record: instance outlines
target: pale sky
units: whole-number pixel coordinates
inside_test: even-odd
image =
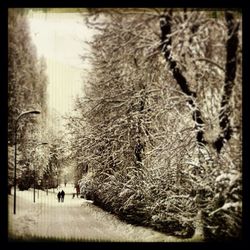
[[[88,49],[84,41],[91,39],[92,32],[84,25],[83,18],[79,13],[51,13],[35,12],[31,11],[28,16],[30,23],[30,29],[33,42],[37,48],[38,57],[44,56],[47,63],[47,74],[49,79],[48,90],[48,106],[49,110],[55,109],[59,114],[64,115],[71,112],[73,108],[73,100],[77,94],[81,94],[81,89],[83,85],[82,75],[84,77],[84,69],[90,67],[80,59],[79,54],[83,55]]]

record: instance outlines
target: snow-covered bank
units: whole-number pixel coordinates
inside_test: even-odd
[[[150,242],[170,242],[177,241],[178,239],[152,230],[147,228],[134,226],[120,221],[114,216],[91,204],[91,202],[75,197],[74,200],[70,194],[69,196],[70,188],[66,189],[65,203],[59,203],[56,196],[57,192],[48,192],[48,196],[45,191],[39,191],[39,199],[36,195],[36,202],[33,204],[33,190],[23,191],[17,191],[17,207],[15,216],[13,213],[13,195],[9,195],[9,235],[13,238],[20,238],[28,240],[32,240],[34,238],[54,238],[66,240],[91,241],[120,241],[125,242],[129,241]]]

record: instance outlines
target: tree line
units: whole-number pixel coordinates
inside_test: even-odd
[[[33,110],[39,110],[41,115],[30,115],[24,116],[17,122],[17,138],[16,142],[17,148],[17,184],[20,190],[26,190],[34,185],[38,188],[52,187],[57,185],[57,180],[61,172],[60,165],[62,154],[59,146],[61,139],[51,125],[53,114],[48,113],[47,100],[48,97],[47,92],[48,79],[46,73],[46,61],[44,57],[38,58],[35,46],[32,41],[30,31],[28,19],[28,9],[16,9],[10,8],[8,14],[8,191],[11,192],[11,188],[14,184],[14,156],[15,134],[15,124],[18,117],[22,112]],[[46,142],[48,145],[41,145]]]
[[[241,158],[242,148],[242,71],[242,32],[241,13],[229,10],[217,11],[158,9],[131,9],[89,9],[88,15],[84,14],[85,25],[96,32],[92,41],[88,43],[91,49],[90,53],[83,52],[82,59],[90,63],[91,69],[84,81],[84,93],[76,99],[75,113],[68,117],[68,129],[72,138],[71,155],[76,161],[76,167],[82,180],[82,187],[88,186],[87,195],[93,199],[96,204],[132,223],[151,227],[176,236],[215,240],[241,237],[242,202],[242,162]]]

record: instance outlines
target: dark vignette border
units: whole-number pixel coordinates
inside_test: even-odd
[[[161,249],[170,247],[187,249],[210,249],[216,247],[230,249],[245,249],[250,241],[248,230],[250,223],[249,217],[250,213],[249,202],[249,170],[248,147],[249,128],[250,126],[247,115],[249,100],[248,96],[250,92],[248,88],[249,72],[249,43],[248,39],[249,27],[249,11],[246,0],[228,1],[224,2],[220,0],[215,1],[195,0],[190,1],[184,0],[163,0],[145,1],[139,0],[135,1],[131,0],[118,1],[106,0],[70,0],[66,1],[52,0],[2,0],[0,12],[1,36],[0,42],[1,46],[0,59],[1,59],[0,88],[1,99],[0,112],[1,137],[0,138],[1,145],[0,158],[1,156],[0,167],[1,171],[0,176],[0,192],[1,202],[0,209],[1,213],[0,226],[0,236],[1,242],[7,243],[11,247],[20,247],[25,249],[37,247],[46,248],[47,246],[74,249],[91,249],[105,248],[109,249],[126,248],[143,248],[148,247],[156,249]],[[243,23],[243,151],[242,155],[243,159],[243,239],[237,242],[185,243],[131,243],[93,242],[70,242],[39,239],[35,239],[30,242],[19,240],[12,240],[8,239],[8,219],[7,170],[8,166],[7,143],[8,99],[8,74],[7,76],[8,65],[8,8],[49,8],[90,7],[97,7],[101,8],[116,7],[124,8],[129,7],[154,8],[156,7],[185,8],[232,9],[237,9],[242,11]],[[39,243],[34,246],[32,243]]]

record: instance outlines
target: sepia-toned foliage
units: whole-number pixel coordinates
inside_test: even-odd
[[[14,9],[10,8],[8,15],[8,143],[9,159],[8,180],[9,186],[13,185],[14,152],[15,136],[15,122],[19,115],[23,112],[31,110],[38,110],[42,113],[38,116],[30,115],[22,117],[17,124],[17,179],[27,175],[26,172],[31,170],[31,166],[32,166],[38,163],[32,162],[31,152],[33,147],[43,141],[43,136],[41,130],[44,130],[45,126],[47,111],[47,87],[46,64],[43,58],[39,59],[36,53],[36,49],[31,40],[30,31],[26,13],[28,12],[23,9]]]
[[[221,12],[216,18],[210,11],[183,10],[141,9],[91,9],[86,21],[87,25],[96,31],[91,47],[91,54],[82,57],[89,57],[92,69],[84,83],[84,95],[77,99],[75,112],[69,119],[68,126],[72,139],[72,157],[76,158],[77,165],[83,176],[88,165],[88,173],[80,182],[83,193],[93,199],[95,203],[116,214],[129,222],[152,227],[161,231],[178,236],[215,240],[237,238],[241,236],[241,208],[242,204],[241,163],[242,142],[241,91],[241,20],[238,13],[230,12]],[[230,44],[232,35],[235,42],[232,49]]]

